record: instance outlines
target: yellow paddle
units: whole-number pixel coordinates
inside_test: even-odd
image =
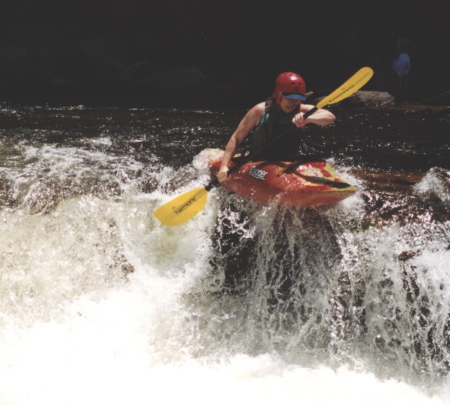
[[[159,221],[168,226],[178,226],[189,220],[202,211],[206,204],[209,191],[214,187],[220,184],[217,178],[205,187],[201,187],[185,193],[166,203],[154,211],[154,215]],[[305,119],[319,109],[327,105],[336,103],[348,97],[357,91],[367,83],[373,75],[373,69],[366,67],[362,68],[336,90],[328,96],[323,99],[313,108],[304,115]],[[275,137],[258,150],[248,156],[242,161],[228,170],[228,176],[250,161],[264,149],[289,131],[285,131]]]

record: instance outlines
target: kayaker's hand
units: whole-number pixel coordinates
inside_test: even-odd
[[[297,127],[301,128],[305,127],[307,123],[303,113],[299,113],[295,115],[292,121]]]
[[[229,168],[227,166],[222,166],[216,176],[217,178],[221,183],[227,180],[228,178],[228,172]]]

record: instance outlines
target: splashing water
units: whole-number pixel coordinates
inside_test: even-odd
[[[389,404],[443,404],[448,402],[449,334],[450,225],[446,215],[449,196],[444,168],[428,170],[410,193],[400,197],[414,203],[400,220],[378,221],[377,202],[367,209],[367,201],[394,201],[388,194],[375,197],[375,192],[344,163],[332,163],[346,180],[358,187],[358,194],[334,206],[311,209],[289,208],[251,202],[219,188],[211,191],[206,209],[181,227],[165,228],[152,215],[153,210],[176,195],[205,184],[209,176],[200,151],[210,146],[223,146],[223,137],[191,143],[191,126],[180,125],[183,142],[178,142],[164,111],[132,111],[140,124],[130,128],[127,120],[92,126],[88,135],[68,124],[61,139],[51,140],[41,129],[36,133],[23,123],[0,136],[0,275],[0,404],[172,403],[189,400],[198,403],[249,403],[368,404],[377,402]],[[50,110],[51,118],[63,114],[66,120],[76,115],[111,115],[111,111],[79,109]],[[189,113],[192,121],[213,120],[216,124],[222,113],[194,111]],[[4,109],[9,117],[28,117],[42,110]],[[175,161],[157,152],[157,142],[171,143]],[[182,162],[187,146],[194,163]],[[163,133],[155,140],[156,127]]]

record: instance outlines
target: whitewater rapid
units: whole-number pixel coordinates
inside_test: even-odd
[[[365,185],[346,165],[334,165],[342,177],[361,191],[336,206],[317,210],[291,209],[249,202],[218,188],[211,192],[205,210],[181,227],[167,228],[153,217],[153,210],[183,192],[205,185],[209,177],[201,152],[180,168],[161,163],[151,154],[144,163],[125,148],[122,154],[108,149],[117,142],[116,136],[104,131],[100,136],[84,138],[68,145],[1,139],[2,166],[0,171],[4,194],[0,217],[0,405],[39,404],[173,404],[187,401],[198,404],[376,404],[445,404],[450,402],[449,382],[445,371],[450,358],[447,350],[450,294],[450,223],[446,222],[394,222],[379,226],[363,226]],[[437,170],[429,172],[413,191],[420,198],[438,197],[447,205],[448,195]],[[224,289],[230,262],[241,271],[242,283],[235,291]],[[129,142],[142,143],[141,132]]]

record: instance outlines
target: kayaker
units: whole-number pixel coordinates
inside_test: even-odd
[[[286,134],[258,155],[258,159],[263,160],[283,156],[291,156],[298,153],[301,140],[301,132],[297,128],[304,128],[307,124],[328,125],[335,121],[335,117],[329,110],[319,109],[306,119],[302,116],[315,106],[301,103],[306,100],[306,85],[301,76],[292,72],[286,72],[279,75],[275,82],[275,87],[272,97],[265,102],[261,102],[248,111],[227,143],[223,159],[217,178],[221,183],[227,179],[228,165],[243,141],[250,135],[249,147],[251,153],[258,149],[275,136],[287,130]],[[289,129],[294,123],[296,128]]]
[[[408,96],[408,88],[409,90],[408,79],[411,68],[411,58],[417,51],[417,46],[411,41],[403,35],[398,35],[396,42],[395,51],[392,65],[394,70],[398,77],[398,99],[402,101],[406,100]]]

